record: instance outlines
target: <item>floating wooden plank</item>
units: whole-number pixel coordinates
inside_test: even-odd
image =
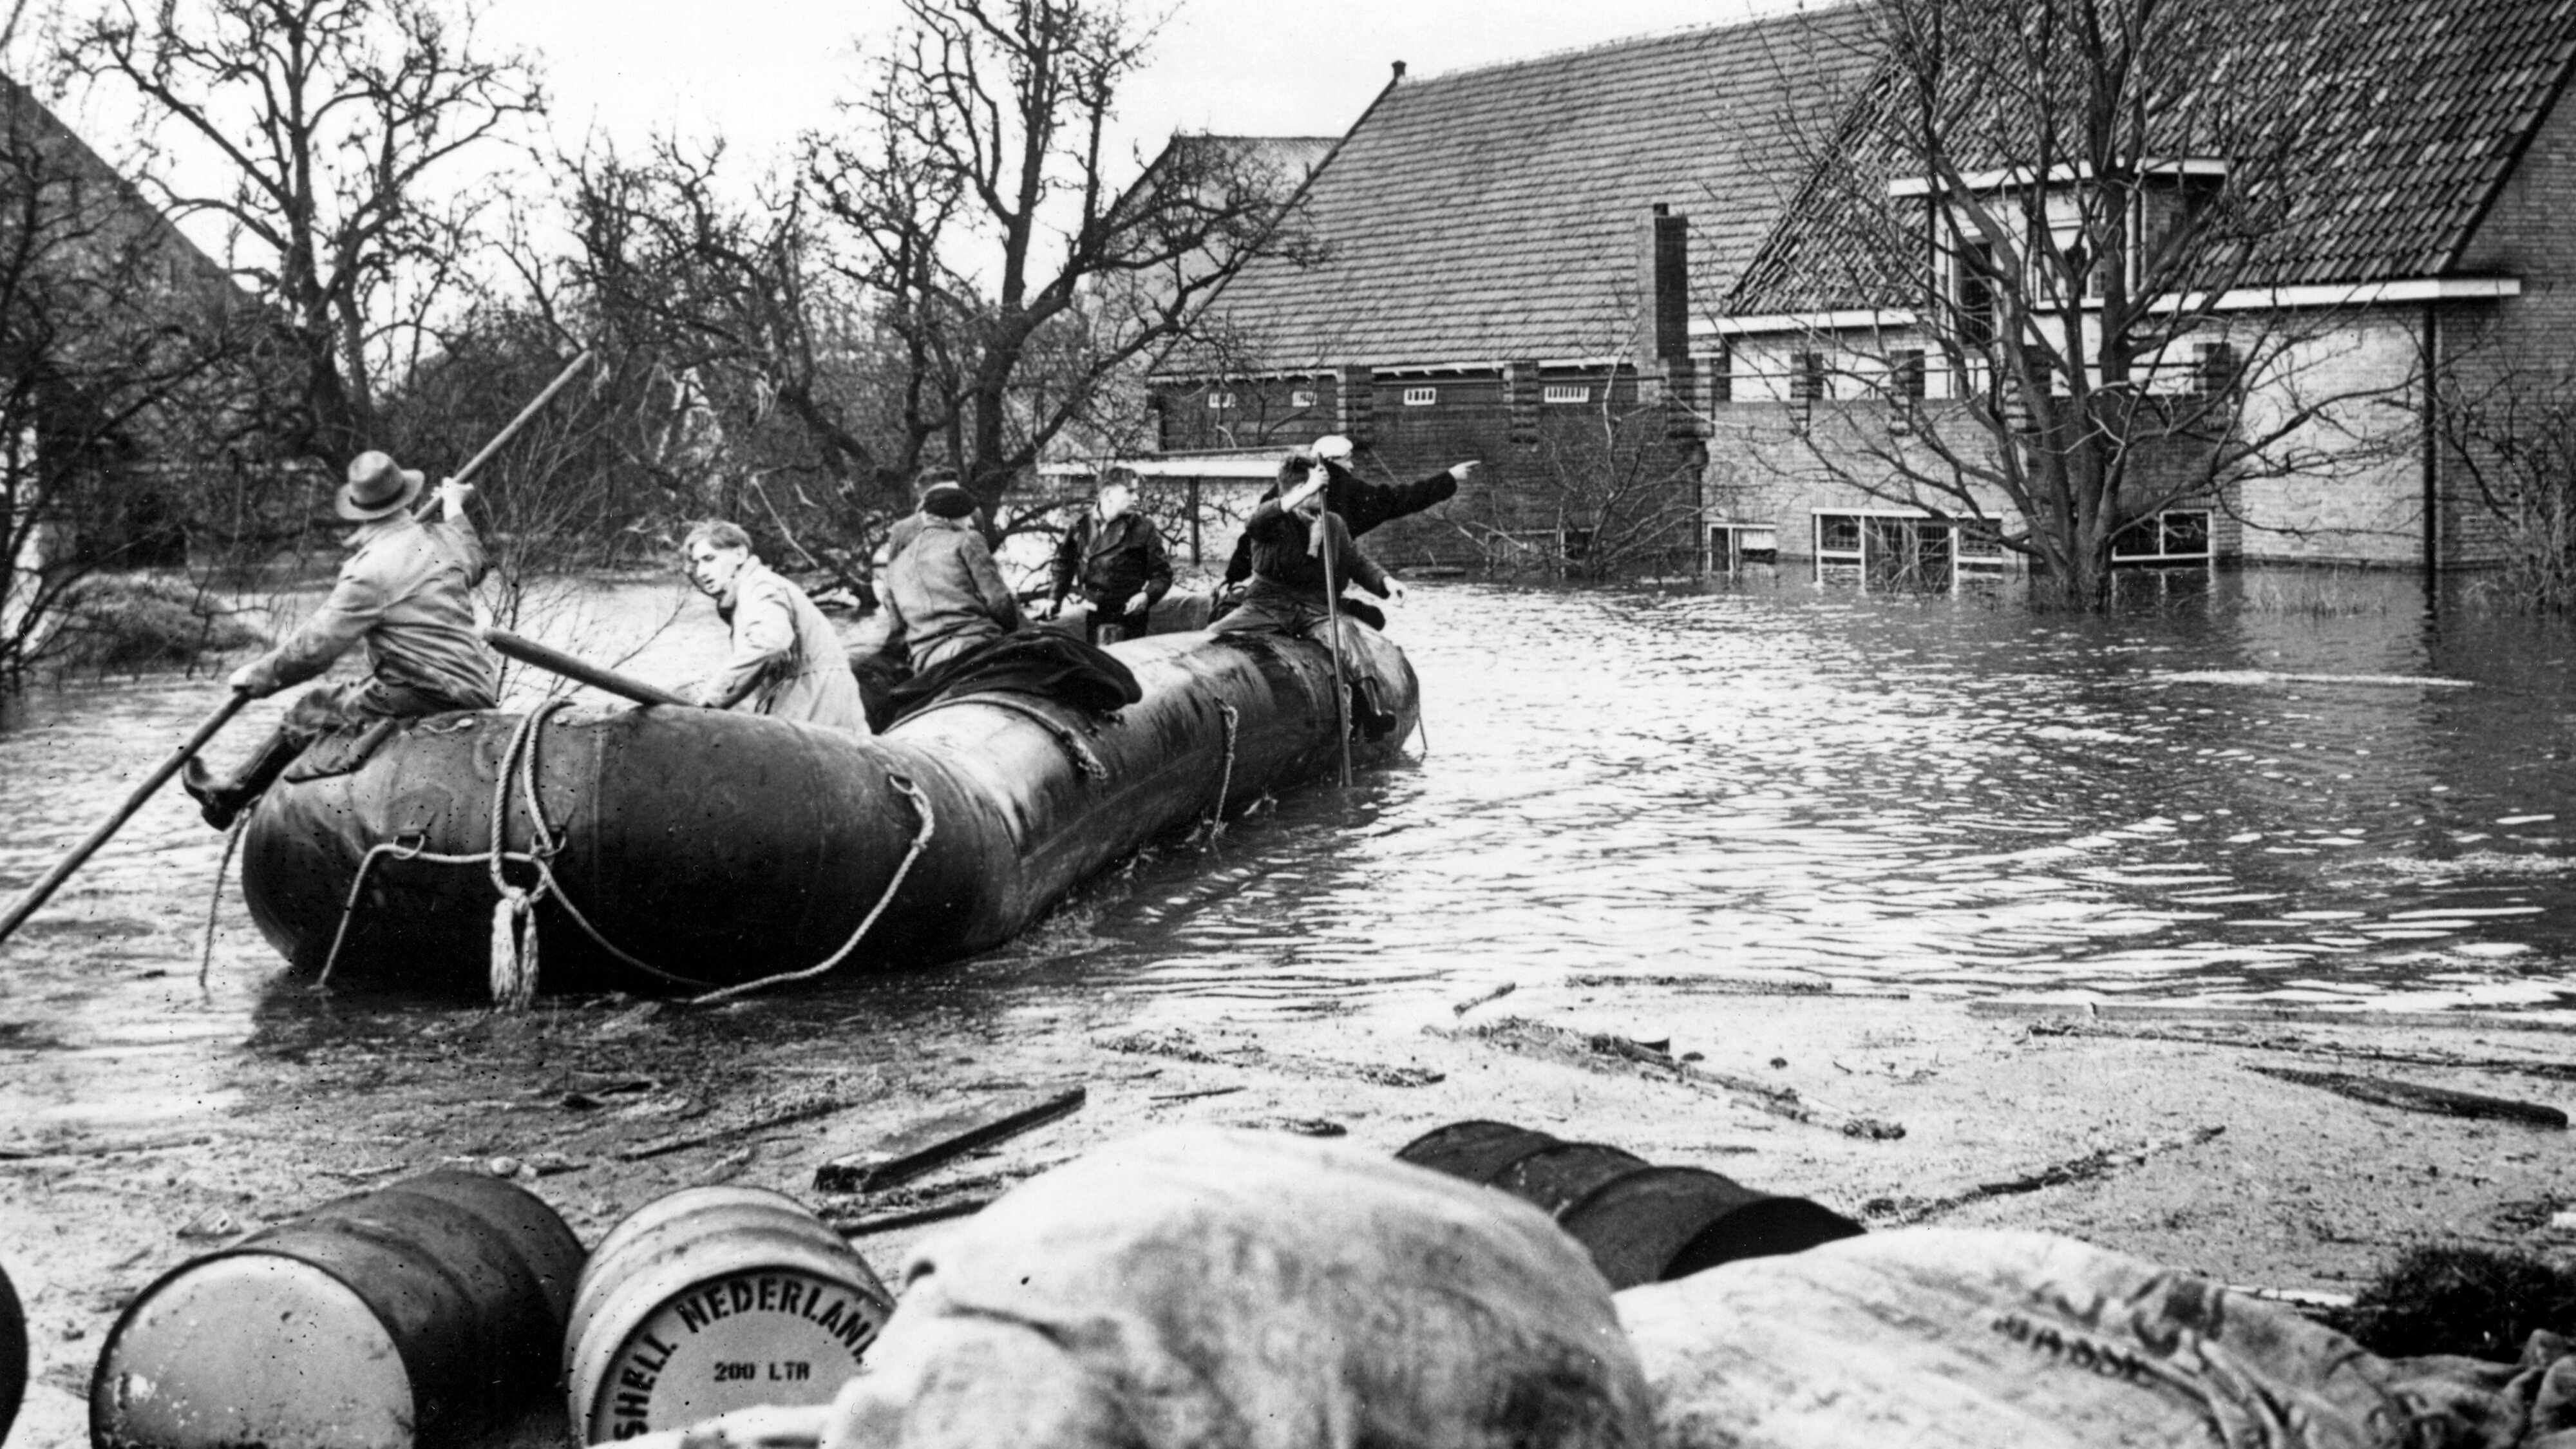
[[[2356,1100],[2398,1109],[2469,1118],[2518,1121],[2530,1125],[2564,1130],[2570,1121],[2565,1111],[2544,1105],[2426,1085],[2358,1075],[2255,1065],[2248,1069],[2279,1080],[2318,1087]]]
[[[1074,1112],[1086,1101],[1087,1089],[1077,1086],[1048,1096],[1015,1098],[998,1112],[990,1106],[933,1119],[897,1134],[875,1150],[837,1158],[818,1167],[813,1181],[816,1191],[843,1193],[878,1191],[911,1180],[968,1153],[1021,1134]]]

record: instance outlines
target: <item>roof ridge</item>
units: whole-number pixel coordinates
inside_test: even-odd
[[[1861,8],[1863,0],[1789,0],[1783,8],[1712,24],[1685,24],[1592,43],[1568,46],[1518,57],[1425,74],[1409,80],[1409,86],[1422,86],[1517,69],[1538,67],[1628,48],[1755,29],[1795,19],[1810,19]]]

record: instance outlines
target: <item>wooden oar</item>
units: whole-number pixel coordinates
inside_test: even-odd
[[[53,893],[133,815],[226,723],[249,702],[249,695],[232,691],[223,703],[200,723],[188,739],[130,793],[119,809],[90,833],[12,906],[4,919],[0,919],[0,942],[4,942],[16,929],[50,898]]]
[[[644,705],[664,704],[694,707],[692,701],[654,685],[615,672],[498,627],[481,629],[481,638],[497,652],[521,662]]]

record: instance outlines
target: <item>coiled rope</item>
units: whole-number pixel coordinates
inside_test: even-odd
[[[1218,700],[1218,707],[1224,719],[1224,749],[1219,788],[1212,803],[1205,829],[1204,843],[1211,844],[1224,832],[1223,808],[1230,792],[1231,774],[1235,763],[1240,713],[1230,701]]]
[[[212,957],[225,878],[250,819],[251,811],[245,809],[237,812],[229,830],[210,898],[197,983],[201,992],[208,990]]]
[[[489,979],[495,1005],[522,1010],[532,1003],[538,982],[538,928],[533,914],[538,903],[551,897],[592,942],[617,961],[671,984],[702,990],[711,984],[654,966],[608,940],[584,914],[551,869],[551,860],[566,847],[546,823],[537,786],[537,743],[543,720],[570,703],[554,700],[524,718],[515,729],[496,773],[490,849],[473,853],[432,853],[414,839],[376,844],[363,857],[345,900],[338,926],[315,985],[328,985],[371,871],[380,859],[446,865],[484,865],[497,892],[489,954]],[[887,780],[910,801],[919,819],[914,839],[878,901],[838,949],[817,965],[711,991],[689,999],[689,1005],[704,1005],[826,973],[841,964],[857,948],[890,904],[936,831],[929,797],[907,776],[889,770]],[[516,774],[530,821],[530,850],[513,852],[506,847],[508,784]],[[503,867],[516,864],[535,870],[534,885],[512,886]]]
[[[486,867],[498,894],[489,949],[489,980],[495,1004],[522,1010],[532,1002],[537,985],[538,933],[533,913],[538,902],[551,896],[594,944],[616,961],[670,984],[701,990],[710,983],[660,968],[611,942],[591,923],[551,870],[551,859],[564,848],[547,823],[537,785],[539,733],[546,719],[570,705],[569,700],[554,700],[523,717],[513,732],[495,773],[488,851],[469,853],[430,853],[419,841],[388,841],[369,848],[354,876],[316,986],[328,985],[369,875],[380,860]],[[515,773],[530,822],[530,851],[507,850],[508,787]],[[535,884],[524,889],[510,884],[503,870],[512,864],[528,867],[538,875]]]

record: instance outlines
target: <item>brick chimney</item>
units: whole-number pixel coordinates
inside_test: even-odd
[[[1688,357],[1688,218],[1671,212],[1667,204],[1655,203],[1640,232],[1638,285],[1639,311],[1634,357],[1640,372],[1658,370],[1665,364]]]

